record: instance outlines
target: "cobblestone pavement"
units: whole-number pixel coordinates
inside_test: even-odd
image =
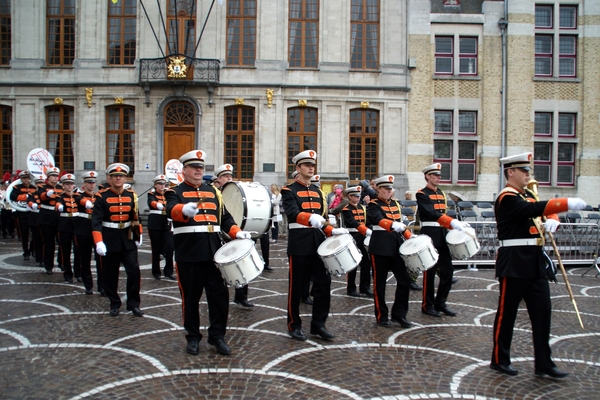
[[[136,318],[122,308],[119,317],[110,317],[108,300],[96,294],[86,297],[82,284],[65,284],[59,270],[49,277],[32,261],[24,261],[16,239],[0,240],[0,398],[22,399],[103,398],[200,398],[397,399],[433,398],[526,399],[532,398],[597,399],[600,392],[600,280],[592,274],[580,277],[587,268],[570,268],[569,277],[586,330],[580,328],[564,284],[551,284],[554,308],[551,343],[554,358],[560,368],[571,373],[566,380],[556,381],[534,377],[530,325],[524,307],[519,314],[512,347],[513,365],[521,371],[518,376],[510,377],[489,369],[491,334],[498,288],[491,269],[457,270],[458,281],[450,294],[449,305],[460,313],[457,317],[432,318],[419,313],[421,292],[411,292],[411,307],[408,317],[415,325],[409,329],[380,327],[375,324],[373,300],[347,297],[345,279],[333,278],[331,312],[326,327],[337,336],[331,343],[314,336],[305,342],[290,340],[286,328],[287,266],[284,240],[271,245],[271,264],[276,270],[264,273],[251,283],[249,296],[255,307],[247,310],[231,302],[226,340],[232,348],[231,356],[221,356],[203,339],[198,356],[187,355],[181,320],[181,301],[176,281],[156,280],[151,276],[149,247],[146,243],[140,250],[143,318]],[[206,301],[203,295],[201,307],[201,330],[205,335],[207,318]],[[310,306],[301,305],[305,330],[309,330]],[[394,281],[391,277],[387,293],[388,304],[392,302]],[[125,275],[122,271],[120,289],[124,290]]]

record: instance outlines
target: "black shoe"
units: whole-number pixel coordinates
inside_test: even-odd
[[[135,307],[131,308],[127,308],[128,311],[131,311],[134,316],[138,317],[142,317],[144,314],[142,310],[138,307]]]
[[[391,321],[400,325],[404,328],[408,328],[412,327],[413,324],[410,322],[405,318],[396,319],[392,318]]]
[[[328,340],[326,341],[332,340],[336,336],[331,333],[324,327],[311,327],[310,334],[312,335],[316,335],[320,336],[323,340]]]
[[[39,265],[41,268],[45,268],[45,265],[43,261],[41,261],[40,263],[39,261]]]
[[[189,354],[194,355],[198,355],[199,353],[199,342],[197,341],[191,341],[187,343],[186,352]]]
[[[269,271],[274,271],[274,268],[269,266],[270,265],[265,265],[264,268],[264,270]]]
[[[303,329],[298,328],[288,332],[291,338],[295,340],[301,341],[305,341],[308,339],[302,330]]]
[[[437,310],[428,308],[424,310],[423,309],[420,311],[424,314],[435,317],[441,317],[441,315]]]
[[[77,282],[79,282],[79,283],[83,282],[81,277],[77,277],[79,278],[76,278]]]
[[[30,260],[30,256],[26,255],[28,256],[24,256],[24,261],[29,261]]]
[[[456,312],[444,306],[445,307],[435,307],[435,310],[444,314],[451,317],[455,317],[457,314]]]
[[[93,290],[91,289],[86,289],[85,292],[86,295],[91,295],[93,294]]]
[[[312,301],[311,297],[306,297],[308,298],[302,298],[302,303],[309,305],[313,305],[313,299]]]
[[[353,297],[361,297],[359,293],[355,290],[353,291],[347,292],[347,295]]]
[[[512,365],[504,365],[492,363],[490,365],[491,370],[492,369],[508,375],[514,376],[518,374],[518,370],[512,367]]]
[[[247,299],[236,299],[235,298],[234,303],[240,305],[244,307],[248,307],[249,308],[254,307],[254,304],[249,302]]]
[[[154,278],[157,280],[161,280],[161,275],[159,274],[153,274]]]
[[[369,289],[365,290],[361,290],[360,293],[366,295],[368,297],[373,297],[374,295],[373,291],[372,291]]]
[[[391,322],[388,320],[384,320],[386,321],[378,321],[377,323],[378,325],[383,327],[390,328],[391,326]]]
[[[410,290],[419,291],[420,291],[424,288],[421,286],[420,286],[415,282],[411,282],[409,286],[410,288]]]
[[[167,278],[171,280],[176,280],[176,277],[172,274],[166,274],[164,275],[166,279]]]
[[[73,279],[65,279],[64,281],[67,283],[73,283]]]
[[[231,354],[231,350],[229,346],[227,344],[222,338],[218,338],[214,339],[213,338],[209,338],[208,340],[208,344],[215,346],[216,349],[219,354],[225,355],[229,355]]]
[[[45,274],[46,273],[48,275],[52,275],[53,273],[53,271],[51,270],[46,270]]]
[[[63,272],[64,272],[64,266],[62,264],[58,264],[58,268]]]
[[[101,297],[106,297],[106,295],[104,289],[102,289],[98,292],[100,293]]]
[[[569,374],[566,372],[560,371],[557,367],[553,367],[545,371],[539,370],[535,370],[535,376],[543,378],[544,377],[548,377],[554,379],[562,379],[566,378]]]
[[[454,284],[458,282],[458,278],[454,278],[451,280],[451,284]]]
[[[119,314],[119,309],[117,308],[112,308],[110,311],[110,315],[113,316],[118,316]]]

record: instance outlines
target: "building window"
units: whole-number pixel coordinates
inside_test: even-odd
[[[441,182],[451,184],[472,184],[476,183],[477,124],[477,112],[473,111],[459,110],[436,110],[434,114],[434,162],[442,164],[442,175]]]
[[[349,143],[349,172],[350,180],[357,181],[368,179],[378,173],[378,153],[379,111],[367,109],[350,110]]]
[[[535,178],[541,186],[575,186],[575,161],[577,140],[576,135],[576,123],[577,115],[573,113],[562,113],[538,112],[535,115],[534,130],[534,172]]]
[[[234,106],[225,108],[225,163],[233,164],[233,180],[252,181],[254,176],[254,149],[255,127],[255,109],[252,107],[245,107]]]
[[[291,175],[295,170],[295,165],[291,161],[294,156],[302,151],[311,149],[317,151],[317,124],[318,113],[316,108],[296,107],[288,109],[287,116],[287,175],[290,180]]]
[[[106,124],[107,128],[106,135],[107,165],[114,163],[122,163],[127,165],[130,169],[129,178],[133,177],[135,172],[135,108],[131,106],[112,106],[106,108]]]
[[[454,36],[435,36],[435,74],[440,75],[452,75],[457,69],[460,75],[478,75],[478,37]],[[454,49],[458,47],[458,56],[456,59]],[[457,61],[458,65],[454,65]]]
[[[0,147],[0,152],[2,155],[2,175],[7,172],[12,172],[13,168],[13,158],[12,135],[13,128],[12,125],[12,108],[7,106],[0,106],[1,123],[0,128],[0,134],[1,138]]]
[[[378,69],[379,65],[379,12],[379,0],[352,0],[351,7],[351,69]]]
[[[256,23],[257,7],[256,0],[227,0],[227,65],[234,66],[253,66],[256,58]]]
[[[107,63],[110,65],[133,65],[136,57],[136,38],[137,0],[125,0],[115,3],[110,0],[108,0],[108,20]]]
[[[47,19],[46,23],[47,29],[47,64],[53,66],[72,66],[75,56],[75,42],[76,0],[47,0]]]
[[[558,14],[554,12],[556,6],[550,5],[535,5],[535,39],[534,43],[535,63],[535,76],[546,77],[576,77],[577,59],[577,46],[578,36],[575,32],[577,28],[577,6],[558,6]]]
[[[53,106],[46,108],[47,130],[47,149],[54,159],[55,165],[60,171],[74,173],[74,154],[73,150],[74,136],[74,108],[67,106]]]
[[[168,36],[167,45],[167,52],[169,55],[176,54],[183,54],[189,57],[194,57],[195,47],[197,2],[188,0],[168,0],[167,15]]]
[[[295,68],[316,68],[318,61],[317,57],[318,51],[318,42],[319,0],[290,0],[289,21],[289,66]]]
[[[11,9],[10,0],[0,0],[0,65],[9,65],[11,58],[12,31],[11,20]]]

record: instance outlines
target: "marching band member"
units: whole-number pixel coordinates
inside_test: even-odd
[[[74,222],[75,239],[79,252],[79,256],[81,268],[81,275],[85,289],[85,294],[89,295],[93,294],[93,279],[91,269],[91,261],[94,250],[94,241],[93,241],[91,220],[95,198],[95,189],[98,175],[96,171],[88,171],[83,173],[83,183],[82,190],[77,199],[78,215]],[[104,294],[101,283],[102,281],[101,264],[98,256],[96,261],[97,279],[97,292]]]
[[[62,192],[62,188],[58,185],[60,170],[56,167],[47,168],[46,175],[47,175],[46,184],[40,188],[40,212],[38,218],[38,222],[42,236],[43,246],[43,258],[44,266],[48,275],[52,275],[54,264],[54,257],[56,249],[56,242],[59,214],[56,208],[56,201]]]
[[[110,316],[117,316],[122,303],[118,291],[119,269],[122,262],[127,276],[127,310],[132,312],[133,316],[142,317],[145,313],[139,308],[140,302],[140,272],[137,247],[141,246],[142,236],[137,207],[137,194],[132,190],[124,188],[126,178],[129,173],[129,167],[121,163],[113,163],[107,167],[107,179],[110,186],[97,192],[92,211],[92,233],[97,253],[101,256],[101,265],[103,278],[102,287],[110,303]]]
[[[368,254],[364,245],[364,241],[366,237],[371,236],[372,232],[366,225],[366,207],[360,204],[361,186],[353,186],[344,190],[344,194],[346,195],[349,202],[341,211],[341,218],[343,225],[350,233],[363,256],[360,265],[360,282],[359,287],[360,295],[356,288],[355,280],[358,268],[347,273],[347,295],[359,298],[361,293],[371,298],[374,294],[370,289],[371,266]]]
[[[422,169],[427,185],[416,193],[418,218],[421,222],[421,233],[430,237],[439,255],[438,262],[431,268],[423,272],[422,313],[436,317],[441,317],[440,312],[452,317],[457,316],[456,312],[446,307],[446,301],[452,285],[453,270],[452,258],[446,240],[447,229],[455,229],[461,231],[469,225],[446,215],[447,207],[446,195],[439,187],[441,176],[441,164],[435,163]],[[438,270],[440,279],[437,294],[435,296],[434,285],[435,277]]]
[[[166,207],[165,190],[168,182],[166,175],[157,175],[153,180],[154,189],[147,194],[147,203],[150,209],[147,224],[150,240],[152,256],[152,273],[155,279],[161,280],[160,261],[160,257],[162,253],[165,258],[164,276],[172,280],[177,280],[173,274],[173,249],[174,245],[171,227],[171,223],[166,214]]]
[[[327,209],[325,196],[315,184],[311,183],[311,179],[314,175],[317,153],[312,150],[306,150],[293,157],[292,161],[296,166],[297,175],[294,182],[283,187],[281,191],[284,209],[288,218],[289,236],[287,251],[289,262],[289,282],[287,312],[287,325],[289,334],[292,339],[303,341],[308,340],[302,329],[302,322],[300,318],[299,306],[312,274],[313,280],[313,291],[314,295],[310,333],[319,336],[325,340],[332,340],[335,336],[326,329],[325,325],[330,309],[330,296],[331,278],[317,252],[318,247],[325,239],[325,235],[340,234],[348,233],[347,229],[339,228],[334,228],[326,222]]]
[[[12,188],[12,192],[10,194],[10,200],[14,202],[19,202],[22,204],[26,205],[28,201],[37,191],[37,187],[31,184],[31,176],[29,171],[21,171],[19,174],[19,179],[21,180],[21,184],[16,185]],[[29,218],[30,210],[24,205],[25,211],[19,210],[15,210],[16,218],[16,223],[20,238],[22,243],[23,255],[25,261],[29,261],[30,257],[29,229]]]
[[[533,336],[535,375],[539,377],[549,377],[555,379],[565,378],[569,374],[559,370],[551,358],[551,351],[549,343],[551,324],[551,300],[548,279],[545,271],[547,259],[544,253],[544,229],[554,233],[559,224],[557,213],[569,210],[583,210],[587,205],[581,198],[554,198],[548,201],[538,201],[535,193],[526,188],[530,180],[532,153],[524,153],[500,159],[506,181],[506,186],[495,200],[495,212],[497,227],[497,233],[500,245],[497,255],[495,270],[499,283],[499,301],[493,329],[493,350],[490,368],[509,375],[518,375],[518,370],[511,366],[510,351],[514,326],[520,302],[524,300],[529,314]],[[541,215],[549,217],[544,224],[540,219]]]
[[[369,202],[367,209],[367,225],[372,227],[372,236],[369,247],[373,272],[373,278],[376,322],[379,326],[390,327],[392,322],[400,324],[404,328],[412,327],[412,323],[407,320],[409,301],[409,290],[410,278],[404,261],[399,254],[399,248],[405,239],[411,238],[411,232],[406,229],[406,225],[402,223],[401,209],[398,201],[392,198],[394,179],[394,175],[386,175],[374,180],[377,193],[377,197]],[[391,318],[388,317],[388,308],[385,302],[385,293],[387,276],[389,271],[393,273],[397,281],[394,301],[391,311]]]
[[[32,249],[35,256],[35,261],[40,267],[44,268],[43,259],[43,241],[38,221],[40,201],[39,197],[40,195],[40,190],[45,183],[45,179],[43,175],[34,176],[34,183],[36,187],[36,192],[31,195],[27,203],[28,208],[30,209],[28,221],[32,238]]]
[[[166,191],[165,196],[167,203],[167,215],[173,220],[174,230],[175,255],[177,274],[182,301],[183,324],[186,331],[187,346],[186,350],[188,354],[197,355],[199,351],[199,343],[202,338],[200,331],[199,302],[205,288],[209,313],[208,344],[215,346],[217,353],[228,356],[232,351],[225,341],[229,301],[229,291],[217,267],[213,264],[214,254],[222,245],[219,232],[224,231],[232,238],[250,239],[250,233],[241,231],[223,204],[220,192],[203,181],[205,152],[198,150],[193,150],[181,156],[179,160],[183,165],[184,181],[177,186]]]
[[[59,216],[57,228],[61,259],[60,264],[64,267],[63,275],[65,282],[73,283],[73,271],[75,268],[75,276],[81,275],[80,265],[77,265],[74,269],[71,263],[71,254],[72,248],[75,243],[75,220],[77,217],[78,209],[75,188],[75,175],[68,173],[59,178],[64,191],[56,198],[56,208],[59,213]],[[75,261],[77,263],[80,259],[77,257]]]

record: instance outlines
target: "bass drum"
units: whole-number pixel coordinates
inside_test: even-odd
[[[231,181],[224,185],[222,189],[222,196],[224,204],[236,223],[242,230],[250,232],[252,238],[257,239],[266,232],[271,226],[272,206],[270,194],[266,187],[257,182],[237,182]]]
[[[10,184],[6,190],[5,197],[5,202],[10,205],[10,207],[16,211],[25,212],[29,211],[27,207],[25,202],[17,202],[10,200],[10,196],[13,190],[14,186],[18,185],[22,183],[20,179],[16,180]]]

